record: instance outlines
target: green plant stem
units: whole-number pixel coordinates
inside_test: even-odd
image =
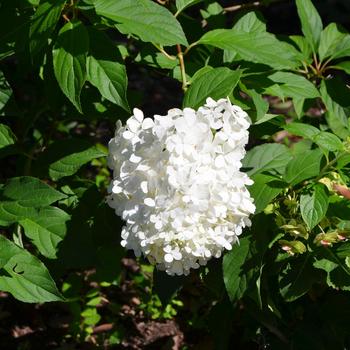
[[[178,56],[180,64],[181,73],[182,79],[182,87],[183,91],[186,91],[187,89],[187,83],[185,67],[183,56],[183,53],[180,45],[178,44],[177,43]]]
[[[244,4],[240,4],[227,7],[224,8],[224,11],[227,12],[232,12],[237,11],[243,9],[244,9],[261,6],[263,4],[259,1],[255,1],[255,2]]]
[[[169,59],[171,60],[175,60],[178,59],[174,56],[169,54],[160,46],[157,46],[159,45],[153,43],[154,46],[165,56]]]
[[[344,152],[340,152],[335,158],[328,162],[327,163],[321,170],[319,176],[314,180],[317,181],[322,178],[325,173],[335,164],[336,164],[339,158],[348,153],[347,151],[342,151]]]
[[[198,45],[198,41],[197,41],[193,43],[188,46],[183,53],[183,55],[186,55],[191,49],[192,48]]]

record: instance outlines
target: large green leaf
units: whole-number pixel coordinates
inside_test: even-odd
[[[299,50],[302,54],[304,62],[309,63],[313,62],[312,61],[311,57],[312,53],[312,48],[305,37],[300,35],[292,35],[288,37],[295,43],[295,44]]]
[[[232,29],[235,31],[240,32],[266,32],[266,25],[259,17],[256,12],[252,11],[246,14],[240,18],[238,20],[235,24]],[[224,50],[224,62],[231,62],[235,59],[239,59],[239,55],[235,51],[231,50]]]
[[[35,208],[45,207],[57,201],[66,197],[66,195],[62,194],[43,182],[36,178],[30,177],[18,177],[10,179],[1,189],[0,194],[0,225],[6,226],[24,219],[38,216],[38,210]]]
[[[318,175],[320,170],[320,165],[322,157],[322,153],[320,149],[306,151],[303,153],[297,154],[287,165],[284,177],[284,180],[292,185],[295,185],[299,183],[304,180],[314,177]]]
[[[0,158],[5,157],[9,155],[14,154],[19,152],[19,148],[16,144],[17,139],[9,127],[3,124],[0,124]]]
[[[225,67],[221,67],[212,69],[202,74],[197,78],[193,80],[192,84],[186,92],[183,103],[185,107],[190,107],[197,108],[202,105],[203,105],[207,97],[210,97],[216,100],[220,98],[227,97],[233,90],[237,84],[240,78],[241,74],[240,70],[233,71]]]
[[[311,193],[302,194],[300,198],[300,211],[303,219],[309,229],[311,230],[325,217],[328,207],[329,202],[329,198],[325,190],[323,185],[318,184],[313,187]]]
[[[296,0],[297,9],[298,13],[301,23],[302,31],[308,41],[314,52],[317,52],[317,50],[323,26],[321,18],[318,13],[311,0]]]
[[[311,289],[312,285],[320,279],[320,273],[312,266],[313,258],[311,254],[304,254],[295,261],[293,263],[289,263],[286,268],[282,273],[279,282],[280,290],[281,294],[285,300],[290,302],[297,299],[306,293]]]
[[[336,68],[344,71],[348,74],[350,75],[350,61],[345,61],[338,63],[332,67],[336,67]]]
[[[10,98],[12,94],[12,90],[2,72],[1,70],[0,72],[0,111],[2,110]]]
[[[280,144],[264,144],[255,147],[247,152],[247,154],[243,160],[243,167],[247,168],[247,172],[250,176],[254,174],[259,173],[266,171],[273,171],[279,173],[283,173],[287,163],[291,160],[292,156],[289,149],[285,146]]]
[[[344,146],[342,142],[337,136],[332,133],[323,131],[322,130],[319,134],[314,137],[313,141],[322,148],[327,150],[330,151],[339,151],[343,150]]]
[[[245,270],[245,266],[244,265],[249,255],[250,249],[250,237],[247,236],[240,239],[239,244],[234,245],[231,251],[225,254],[223,260],[223,273],[224,281],[226,289],[231,301],[234,302],[241,298],[244,294],[248,287],[250,282],[249,275]]]
[[[316,143],[320,147],[329,151],[339,151],[343,149],[343,144],[341,140],[334,134],[329,132],[321,131],[317,128],[311,125],[306,124],[302,123],[291,123],[284,126],[285,130],[295,135],[301,136],[305,138],[309,139]]]
[[[48,0],[41,3],[37,9],[31,21],[29,39],[30,39],[29,44],[31,54],[34,55],[41,51],[47,44],[50,37],[55,28],[58,21],[60,17],[61,12],[66,0]]]
[[[56,253],[58,248],[58,244],[64,239],[67,230],[66,223],[69,220],[70,216],[61,209],[54,207],[47,207],[39,210],[37,215],[20,220],[19,223],[23,226],[26,236],[31,239],[38,249],[40,253],[49,258],[56,258]]]
[[[81,91],[86,79],[86,58],[89,47],[89,37],[84,25],[78,20],[67,22],[60,31],[53,51],[53,60],[54,72],[59,85],[63,92],[78,110],[82,113],[80,98]]]
[[[178,13],[182,12],[183,10],[200,2],[205,0],[176,0],[176,4],[177,12]]]
[[[27,251],[17,246],[12,242],[6,239],[4,236],[0,235],[0,290],[11,293],[17,299],[24,302],[38,303],[54,301],[62,301],[63,297],[59,292],[52,278],[43,263],[41,262]]]
[[[0,124],[0,150],[8,146],[9,146],[13,145],[16,141],[16,138],[9,127],[3,124]]]
[[[322,32],[320,38],[320,42],[318,50],[320,60],[323,61],[324,59],[329,57],[337,53],[337,47],[340,42],[345,38],[345,34],[339,31],[339,30],[336,23],[330,23]]]
[[[321,132],[320,131],[319,129],[311,125],[309,125],[305,123],[298,123],[292,122],[294,123],[286,124],[283,128],[294,135],[300,136],[305,138],[312,139]]]
[[[94,0],[95,9],[97,14],[117,23],[117,27],[123,34],[135,34],[143,41],[169,46],[179,44],[188,45],[187,40],[179,22],[176,19],[167,9],[149,0]]]
[[[226,50],[231,50],[238,53],[241,58],[252,62],[265,64],[277,69],[290,68],[298,67],[300,55],[294,47],[286,43],[277,40],[275,36],[266,32],[239,32],[233,29],[217,29],[204,34],[198,43],[210,45]]]
[[[88,79],[100,92],[103,97],[129,111],[129,107],[127,101],[126,91],[127,87],[127,76],[125,66],[122,61],[121,57],[117,48],[106,35],[97,30],[89,30],[90,40],[90,54],[87,61],[87,75]]]
[[[279,96],[282,98],[286,97],[299,98],[315,98],[319,97],[319,93],[316,87],[310,81],[303,77],[299,75],[288,72],[284,72],[280,71],[268,76],[268,78],[274,82],[279,85],[272,85],[265,89],[265,92],[270,95]]]
[[[334,52],[331,57],[332,59],[336,59],[344,57],[349,57],[350,55],[350,35],[348,34],[347,33],[339,42],[337,46],[334,50]]]
[[[278,178],[271,175],[263,174],[255,174],[252,178],[254,184],[248,188],[251,195],[254,199],[254,203],[256,207],[255,215],[264,210],[269,203],[282,192],[285,186],[283,182]]]
[[[323,270],[328,274],[326,279],[328,286],[337,289],[350,290],[350,269],[347,265],[345,261],[329,248],[325,248],[322,253],[323,253],[313,264],[315,268]]]
[[[334,133],[342,139],[346,139],[350,135],[349,124],[349,120],[348,118],[350,110],[350,94],[348,90],[344,85],[342,81],[338,79],[333,79],[325,81],[324,79],[321,83],[320,90],[321,96],[327,110],[326,114],[326,118],[329,126]]]
[[[75,174],[83,165],[96,158],[106,156],[106,152],[87,141],[80,139],[67,139],[69,140],[55,141],[38,160],[38,172],[43,171],[45,175],[49,175],[53,180],[57,180],[67,176]]]
[[[24,207],[41,207],[48,206],[53,203],[66,197],[66,195],[61,193],[37,178],[26,176],[21,177],[17,177],[9,179],[1,189],[0,194],[0,199],[6,201],[15,201],[20,205]]]

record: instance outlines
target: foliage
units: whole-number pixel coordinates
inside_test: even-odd
[[[128,279],[143,299],[134,303],[138,313],[152,319],[184,318],[187,329],[209,332],[218,348],[245,348],[255,342],[256,348],[327,349],[346,349],[350,343],[350,335],[346,323],[350,307],[347,294],[350,289],[350,124],[350,94],[347,83],[350,72],[350,34],[336,22],[325,25],[311,0],[295,0],[302,35],[281,36],[267,31],[266,23],[260,12],[248,7],[227,27],[231,10],[211,0],[117,0],[11,0],[0,3],[0,156],[1,160],[0,193],[0,289],[22,302],[33,303],[58,302],[67,307],[70,313],[69,334],[77,342],[91,339],[102,319],[117,320],[120,326],[111,333],[105,344],[120,344],[127,330],[120,321],[121,303],[110,302],[107,316],[99,311],[108,289],[114,291]],[[137,81],[142,75],[161,81],[163,75],[173,82],[181,95],[183,107],[198,108],[209,96],[215,99],[227,97],[248,112],[252,120],[249,149],[241,168],[255,181],[250,190],[257,208],[251,229],[244,232],[239,245],[186,278],[168,277],[144,264],[141,257],[142,269],[132,273],[120,265],[127,253],[120,246],[120,232],[123,224],[104,203],[110,178],[106,163],[106,144],[118,119],[125,120],[132,108],[143,103]],[[152,105],[151,113],[159,115],[162,103]],[[271,1],[262,1],[260,5],[272,7]]]

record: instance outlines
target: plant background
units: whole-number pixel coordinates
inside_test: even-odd
[[[347,121],[350,103],[347,87],[350,63],[344,64],[342,70],[330,69],[319,74],[311,69],[293,74],[306,77],[314,87],[294,78],[287,81],[285,75],[272,87],[262,79],[277,72],[290,72],[288,64],[277,62],[264,65],[264,53],[257,62],[244,55],[231,52],[232,60],[223,60],[220,39],[211,39],[204,45],[195,46],[184,57],[188,86],[184,86],[176,44],[164,45],[167,53],[176,59],[168,59],[158,42],[151,43],[136,31],[115,26],[119,21],[106,14],[95,14],[91,7],[94,1],[67,2],[62,12],[65,1],[12,0],[0,2],[0,235],[0,343],[3,349],[91,349],[97,348],[138,349],[344,349],[350,346],[348,323],[350,310],[348,291],[350,287],[349,246],[347,242],[350,216],[349,194],[345,191],[349,181],[349,124],[337,125],[341,115]],[[169,277],[156,271],[143,259],[137,259],[119,246],[119,235],[122,223],[104,201],[110,177],[106,164],[107,143],[113,135],[116,120],[125,121],[130,114],[127,106],[140,108],[149,116],[166,113],[168,109],[185,104],[196,108],[208,94],[215,78],[219,81],[212,92],[217,98],[229,95],[234,102],[243,105],[253,119],[248,157],[244,165],[258,184],[251,190],[260,208],[252,228],[225,259],[213,260],[205,267],[187,277]],[[185,9],[178,17],[189,42],[193,43],[206,32],[219,28],[229,28],[245,15],[247,26],[261,26],[263,17],[269,31],[284,41],[287,35],[303,35],[295,1],[263,1],[259,7],[249,6],[223,12],[223,8],[243,4],[233,1],[203,1]],[[350,6],[347,0],[314,0],[325,27],[332,21],[350,30]],[[304,60],[313,67],[319,60],[316,46],[316,63],[309,47],[314,37],[310,34],[304,46]],[[332,60],[329,65],[349,61],[350,49],[345,46],[345,54]],[[295,178],[295,174],[310,164],[314,164],[308,177]],[[170,1],[160,5],[175,13],[181,2]],[[279,53],[278,42],[266,40],[267,51]],[[83,66],[89,67],[88,81],[78,73]],[[317,16],[308,7],[305,23]],[[112,93],[106,87],[106,78],[115,88]],[[107,77],[99,75],[99,67],[104,67]],[[59,75],[72,67],[73,75]],[[237,68],[248,71],[248,75],[238,74]],[[330,42],[336,42],[337,31],[332,34]],[[59,31],[68,24],[68,34]],[[310,3],[300,0],[300,8]],[[335,55],[341,49],[336,45],[333,49]],[[72,58],[65,56],[63,51],[71,53]],[[69,85],[74,74],[76,83]],[[45,15],[40,17],[40,6]]]

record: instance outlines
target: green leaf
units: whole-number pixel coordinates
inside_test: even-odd
[[[264,120],[269,108],[269,104],[267,100],[265,100],[261,94],[252,89],[245,88],[247,87],[241,82],[240,82],[239,86],[241,90],[249,96],[251,97],[255,107],[256,113],[255,115],[249,115],[252,119],[254,124],[258,124],[261,123],[261,120],[265,121]]]
[[[0,124],[0,150],[8,146],[15,144],[16,140],[16,136],[14,135],[9,127],[3,124]]]
[[[322,153],[320,149],[315,149],[317,150],[305,151],[304,153],[298,154],[287,164],[286,171],[284,176],[284,180],[292,185],[295,185],[305,180],[313,177],[318,175],[320,170],[320,165],[322,157]]]
[[[117,28],[124,34],[136,34],[143,42],[150,42],[166,46],[170,46],[178,44],[188,45],[187,40],[179,22],[176,19],[166,8],[155,3],[149,0],[94,0],[94,4],[97,14],[117,23]]]
[[[107,155],[104,151],[87,141],[80,139],[69,139],[54,142],[38,160],[37,168],[50,176],[55,181],[67,176],[70,176],[74,174],[85,164],[96,158],[103,157]]]
[[[231,50],[239,54],[241,58],[252,62],[265,64],[277,69],[294,68],[298,66],[300,55],[294,47],[286,43],[277,40],[275,36],[266,32],[238,32],[233,29],[217,29],[204,34],[198,43],[210,45],[226,50]]]
[[[38,179],[33,177],[19,177],[15,178],[11,178],[0,190],[0,225],[6,226],[24,219],[38,216],[38,210],[35,208],[46,207],[53,203],[66,197],[66,195],[62,194]]]
[[[37,216],[34,216],[20,220],[19,223],[24,229],[26,236],[31,239],[41,253],[48,258],[55,259],[58,245],[64,238],[67,230],[66,223],[71,217],[61,209],[54,207],[47,207],[39,210]]]
[[[127,89],[127,78],[126,69],[121,58],[117,47],[112,43],[108,37],[98,30],[89,30],[90,40],[90,55],[87,61],[87,77],[91,84],[95,86],[106,99],[122,107],[127,111],[130,111],[127,101],[126,91]]]
[[[12,94],[12,90],[3,74],[2,70],[1,72],[0,70],[0,111],[4,108],[10,98]]]
[[[26,176],[21,177],[17,177],[9,179],[1,189],[0,192],[0,199],[6,201],[13,201],[17,202],[20,206],[25,207],[33,207],[37,208],[41,207],[48,206],[53,203],[66,197],[66,195],[61,193],[37,178]]]
[[[322,32],[320,38],[320,42],[318,50],[320,60],[323,61],[324,59],[329,57],[337,53],[337,47],[341,40],[343,40],[345,36],[345,34],[339,31],[339,30],[336,23],[330,23]]]
[[[54,301],[63,301],[63,297],[59,292],[52,278],[43,263],[41,262],[27,251],[17,246],[0,234],[0,290],[11,293],[15,298],[23,302],[38,303]]]
[[[306,194],[302,194],[300,198],[300,211],[303,219],[310,231],[325,217],[328,207],[329,202],[329,198],[325,190],[323,185],[318,184],[313,187],[311,193]]]
[[[240,32],[266,32],[266,25],[258,16],[256,12],[252,11],[246,14],[240,18],[238,20],[235,24],[232,29],[235,31]],[[235,52],[231,50],[224,50],[224,62],[231,62],[235,59],[239,59],[237,52]]]
[[[301,23],[302,31],[309,43],[313,50],[313,52],[317,52],[317,50],[323,26],[321,18],[318,13],[311,0],[296,0],[297,9],[298,13]]]
[[[252,11],[247,13],[243,16],[237,20],[237,21],[233,27],[234,30],[244,32],[266,32],[266,23],[264,23],[262,19],[258,16],[257,12]]]
[[[336,59],[344,57],[349,57],[350,55],[350,35],[348,34],[346,34],[342,39],[337,46],[334,51],[335,51],[333,55],[331,57],[332,59]]]
[[[251,195],[254,199],[254,203],[256,207],[255,215],[264,210],[268,204],[282,192],[286,185],[278,178],[270,175],[262,174],[256,174],[252,176],[252,180],[255,181],[253,185],[249,187],[249,191]]]
[[[292,35],[288,37],[296,44],[303,56],[304,61],[308,63],[310,63],[311,59],[310,58],[312,54],[312,49],[308,42],[304,36],[294,35]]]
[[[220,98],[227,97],[233,90],[237,84],[240,78],[241,74],[240,70],[233,71],[225,67],[221,67],[219,68],[214,68],[200,75],[198,78],[194,79],[188,90],[186,92],[183,103],[185,107],[197,108],[204,104],[207,97],[210,97],[216,100]]]
[[[273,85],[265,89],[265,92],[272,95],[279,96],[281,90],[284,95],[280,97],[305,98],[315,98],[319,97],[319,93],[317,89],[310,81],[303,77],[299,75],[287,72],[276,72],[268,76],[269,79],[278,84],[277,88],[278,90],[276,92],[276,85]]]
[[[231,301],[234,302],[241,298],[244,294],[248,287],[249,283],[249,276],[246,274],[244,265],[249,255],[250,249],[250,237],[246,236],[240,239],[239,244],[235,244],[230,252],[225,254],[223,260],[223,274],[225,286],[228,294]]]
[[[285,146],[280,144],[264,144],[255,147],[247,152],[247,154],[243,160],[243,167],[248,168],[247,174],[251,176],[257,173],[260,173],[266,171],[273,171],[279,173],[283,173],[287,163],[291,160],[292,156],[289,149]]]
[[[326,80],[322,80],[320,88],[320,93],[323,101],[327,109],[326,116],[327,122],[332,131],[338,136],[343,139],[345,139],[350,135],[349,126],[348,116],[350,111],[350,94],[348,90],[344,85],[342,81],[337,79]]]
[[[346,263],[334,252],[328,248],[324,248],[323,253],[314,263],[314,267],[318,269],[324,270],[327,274],[327,279],[326,279],[328,286],[336,289],[340,289],[350,291],[350,270]]]
[[[285,125],[284,128],[286,130],[290,133],[294,135],[300,136],[305,138],[312,139],[321,132],[320,131],[320,130],[314,126],[303,123],[291,123]]]
[[[48,0],[41,3],[33,16],[31,21],[29,38],[30,38],[29,44],[31,55],[33,56],[40,52],[48,43],[48,40],[55,28],[60,17],[61,12],[66,0]]]
[[[320,274],[314,268],[312,264],[312,254],[305,254],[292,263],[288,263],[287,267],[283,272],[279,280],[280,292],[284,299],[289,302],[293,301],[297,299],[306,293],[311,289],[312,285],[320,279]]]
[[[338,63],[335,65],[331,67],[334,67],[340,69],[344,71],[348,74],[350,75],[350,61],[346,61]]]
[[[83,24],[77,20],[67,22],[60,31],[53,51],[53,60],[54,72],[59,85],[63,92],[77,109],[81,114],[82,112],[80,97],[81,91],[86,79],[86,58],[89,47],[89,39],[88,34]]]
[[[314,137],[313,141],[320,147],[332,152],[336,151],[340,151],[344,149],[344,146],[341,140],[335,135],[331,133],[322,131],[319,134]]]
[[[176,0],[176,2],[177,14],[181,12],[187,8],[196,4],[203,1],[204,0]]]

